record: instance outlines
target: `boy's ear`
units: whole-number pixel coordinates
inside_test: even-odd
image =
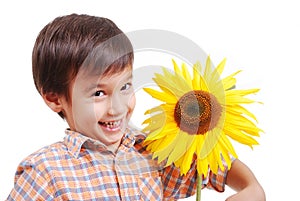
[[[60,97],[57,93],[50,92],[42,94],[42,97],[44,101],[48,106],[49,107],[55,112],[57,113],[61,112],[63,108],[62,106],[61,95]]]

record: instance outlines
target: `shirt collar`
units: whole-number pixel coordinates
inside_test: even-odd
[[[80,152],[82,146],[89,138],[77,132],[66,129],[65,132],[66,136],[64,138],[64,142],[67,147],[68,151],[76,158],[77,158]]]
[[[130,148],[134,145],[136,139],[135,138],[135,133],[132,129],[128,128],[126,129],[126,133],[123,138],[121,142],[121,145],[125,145],[123,146]]]
[[[64,138],[64,142],[67,147],[68,151],[76,158],[77,158],[80,152],[83,147],[89,149],[96,149],[100,151],[103,150],[107,150],[106,146],[102,143],[101,142],[88,137],[80,133],[73,131],[69,129],[66,129],[65,132],[66,136]],[[127,130],[126,128],[126,133],[123,138],[120,146],[124,145],[125,147],[130,148],[134,145],[136,140],[135,137],[135,133],[132,129],[128,128]]]

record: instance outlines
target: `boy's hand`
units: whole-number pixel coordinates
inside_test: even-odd
[[[233,195],[227,198],[226,201],[263,201],[267,200],[265,198],[264,190],[263,192],[262,188],[254,188],[248,187],[244,189],[236,194]]]
[[[252,172],[247,166],[237,159],[232,163],[232,166],[227,176],[226,183],[229,186],[233,189],[237,191],[237,193],[233,195],[226,199],[226,201],[264,201],[266,200],[264,191]]]

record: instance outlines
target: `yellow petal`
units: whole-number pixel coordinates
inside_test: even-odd
[[[198,174],[206,176],[208,172],[208,162],[207,158],[201,159],[198,158],[197,163],[197,168]]]
[[[244,107],[240,105],[233,105],[235,106],[226,105],[226,114],[227,112],[232,114],[235,115],[242,115],[242,114],[250,117],[256,121],[257,123],[257,119],[254,114],[249,111],[249,110]]]
[[[204,141],[201,151],[199,156],[201,160],[202,159],[205,158],[215,147],[218,142],[219,139],[221,135],[221,130],[217,127],[209,131],[205,134]]]
[[[223,72],[226,62],[226,58],[224,58],[218,65],[216,68],[217,72],[217,76],[220,76]]]
[[[249,146],[252,148],[254,147],[251,145],[258,145],[258,142],[253,138],[244,134],[243,132],[239,130],[234,128],[227,127],[223,129],[226,134],[227,135],[238,142]]]
[[[188,152],[187,150],[184,156],[182,156],[181,161],[181,172],[184,174],[186,174],[190,168],[191,164],[192,164],[192,160],[195,153],[197,144],[197,140],[195,139],[194,139],[192,144],[188,150]]]
[[[184,92],[189,92],[187,91],[193,90],[187,82],[182,75],[183,74],[177,74],[175,71],[175,74],[171,74],[169,70],[165,68],[163,68],[164,75],[165,77],[165,81],[169,82],[171,85],[172,86],[178,88],[184,95]],[[176,94],[177,98],[179,94]],[[169,79],[166,79],[167,78]]]
[[[236,95],[235,96],[233,95],[231,96],[227,96],[225,97],[226,105],[244,104],[248,104],[256,102],[252,100],[247,98]]]
[[[222,149],[224,148],[220,146],[220,141],[217,145],[217,147],[214,151],[213,154],[214,152],[213,160],[217,162],[219,168],[223,171],[224,171],[224,167],[225,169],[221,156],[222,158],[222,153],[225,151],[227,152],[227,150]]]
[[[173,67],[176,74],[181,74],[181,72],[176,62],[174,62],[176,61],[172,59]]]
[[[212,66],[211,68],[212,64],[211,61],[210,56],[208,56],[206,62],[206,66],[204,72],[204,78],[208,81],[210,81],[210,77],[212,73]]]
[[[200,78],[200,90],[207,91],[209,91],[209,89],[205,80],[201,75]]]
[[[230,125],[234,127],[244,131],[252,135],[259,136],[259,132],[262,132],[262,130],[257,127],[253,122],[242,115],[232,115],[231,113],[227,113],[226,116],[226,124]]]
[[[174,103],[174,105],[177,101],[178,100],[170,96],[164,92],[162,92],[149,88],[143,88],[144,90],[145,91],[152,96],[152,97],[164,102],[170,103]]]
[[[157,151],[154,152],[153,156],[154,158],[158,157],[158,161],[159,163],[169,157],[170,153],[174,150],[174,148],[177,144],[178,137],[178,133],[177,135],[173,135],[169,136],[162,141],[161,140],[162,145],[160,145],[161,149]],[[164,145],[167,144],[167,146]],[[169,163],[168,165],[170,165]]]
[[[223,86],[221,81],[220,74],[223,72],[226,61],[226,59],[224,59],[213,71],[211,68],[211,74],[208,78],[209,85],[212,90],[217,83],[219,83],[217,84],[221,85],[222,90],[223,88]]]
[[[202,89],[200,87],[200,82],[201,70],[201,66],[200,62],[196,62],[198,63],[194,64],[193,69],[193,78],[192,82],[193,86],[194,89],[198,90]]]
[[[237,158],[237,155],[234,148],[229,140],[225,134],[222,134],[221,137],[220,142],[220,146],[223,146],[223,151],[226,152],[227,156],[228,154],[228,152],[233,156],[236,158]]]
[[[238,71],[226,77],[222,80],[223,84],[224,90],[227,90],[235,86],[236,84],[236,78],[233,76],[235,76],[242,71]]]
[[[144,121],[142,124],[148,124],[154,122],[154,123],[159,122],[165,122],[166,118],[165,113],[161,112],[163,113],[154,113],[154,115],[153,115]]]
[[[256,93],[261,89],[253,89],[241,90],[233,89],[235,90],[230,90],[226,91],[226,96],[243,96]]]
[[[161,89],[171,96],[173,96],[175,100],[173,101],[175,101],[180,97],[186,92],[184,87],[180,87],[183,85],[178,86],[178,82],[177,84],[176,81],[173,81],[174,77],[172,74],[172,78],[168,79],[166,75],[165,76],[157,74],[156,75],[155,79],[154,77],[153,79]]]
[[[173,142],[175,138],[178,133],[178,132],[174,130],[171,132],[169,132],[167,136],[165,135],[164,134],[163,138],[160,138],[156,140],[148,141],[145,142],[145,145],[149,144],[149,142],[152,142],[150,143],[154,145],[151,148],[151,149],[153,152],[157,152],[162,150],[164,149],[172,143],[173,143]]]
[[[165,104],[161,104],[161,105],[154,107],[150,109],[146,110],[144,114],[147,115],[153,113],[163,113],[164,112],[164,108]]]
[[[209,163],[210,169],[211,169],[213,173],[217,173],[218,171],[218,159],[216,159],[220,157],[221,156],[217,156],[217,154],[220,155],[220,152],[218,148],[217,143],[212,151],[208,156]],[[215,158],[216,156],[217,158]]]
[[[168,158],[167,165],[170,165],[171,163],[176,161],[188,150],[192,143],[194,138],[194,136],[189,135],[183,132],[181,132],[177,135],[179,136],[174,140],[174,148],[171,152]]]
[[[183,62],[182,64],[182,72],[183,78],[184,78],[186,82],[192,90],[193,87],[192,84],[192,80],[189,72],[188,71],[187,67]]]

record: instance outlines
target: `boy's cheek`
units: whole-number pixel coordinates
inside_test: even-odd
[[[132,112],[134,110],[136,103],[136,98],[134,93],[131,97],[130,101],[129,102],[129,107],[131,110]]]
[[[77,112],[73,111],[74,117],[74,118],[83,120],[88,119],[88,121],[98,121],[98,117],[102,114],[99,114],[99,111],[101,111],[99,104],[91,103],[88,104],[84,103],[78,103],[77,105],[76,103],[76,108],[73,107],[76,111]]]

